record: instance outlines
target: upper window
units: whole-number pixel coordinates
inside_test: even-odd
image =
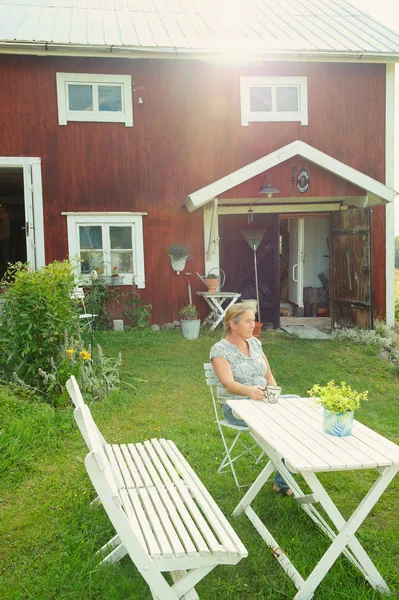
[[[140,288],[145,288],[145,282],[143,242],[142,219],[143,213],[63,213],[68,218],[68,234],[69,256],[73,259],[77,257],[79,261],[78,272],[83,276],[88,276],[93,269],[107,276],[117,273],[124,276],[123,284],[135,284]]]
[[[132,93],[132,86],[131,77],[126,75],[108,75],[65,73],[57,73],[57,92],[59,124],[66,125],[68,121],[111,122],[121,122],[128,126],[133,126]]]
[[[245,126],[252,122],[283,121],[300,121],[302,125],[308,125],[307,96],[307,77],[241,77],[241,123]]]

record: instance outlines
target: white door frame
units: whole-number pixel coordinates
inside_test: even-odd
[[[300,308],[304,308],[303,299],[304,263],[304,217],[298,217],[296,218],[290,218],[289,222],[292,229],[290,237],[289,248],[289,269],[288,278],[289,286],[288,301],[289,301],[295,304]]]
[[[42,183],[41,170],[41,159],[37,157],[0,157],[0,167],[22,168],[23,172],[24,200],[25,221],[26,227],[25,233],[26,237],[27,260],[35,270],[45,265],[44,231],[43,208]]]

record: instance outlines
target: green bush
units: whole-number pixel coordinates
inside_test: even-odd
[[[71,300],[71,295],[75,286],[73,267],[68,261],[59,262],[55,261],[35,272],[31,271],[26,264],[16,264],[9,269],[6,279],[12,283],[6,293],[6,299],[0,318],[0,366],[3,372],[3,378],[10,380],[14,373],[29,386],[39,387],[43,380],[38,371],[39,368],[46,370],[51,369],[51,358],[58,356],[63,343],[65,330],[70,334],[75,334],[78,330],[78,318],[76,308]]]
[[[64,343],[56,359],[51,359],[50,369],[46,371],[39,367],[39,374],[43,379],[42,386],[49,398],[49,403],[61,405],[69,404],[69,397],[65,385],[70,376],[74,375],[84,396],[87,395],[90,400],[97,400],[102,399],[119,386],[120,380],[119,372],[122,360],[120,352],[116,360],[106,358],[100,345],[97,345],[96,357],[92,357],[91,348],[85,349],[82,338],[74,339],[72,335],[69,340],[65,331]]]

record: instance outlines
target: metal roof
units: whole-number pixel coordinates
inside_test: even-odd
[[[152,52],[202,54],[204,53],[221,54],[228,52],[245,54],[305,55],[354,56],[368,58],[399,60],[399,35],[343,0],[88,0],[0,0],[0,46],[15,49],[16,45],[35,48],[38,44],[47,50],[62,48],[67,51]]]

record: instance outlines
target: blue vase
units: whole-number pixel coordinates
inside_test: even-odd
[[[352,431],[354,413],[353,411],[344,413],[337,413],[324,408],[323,421],[323,431],[328,434],[341,437],[349,436]]]

